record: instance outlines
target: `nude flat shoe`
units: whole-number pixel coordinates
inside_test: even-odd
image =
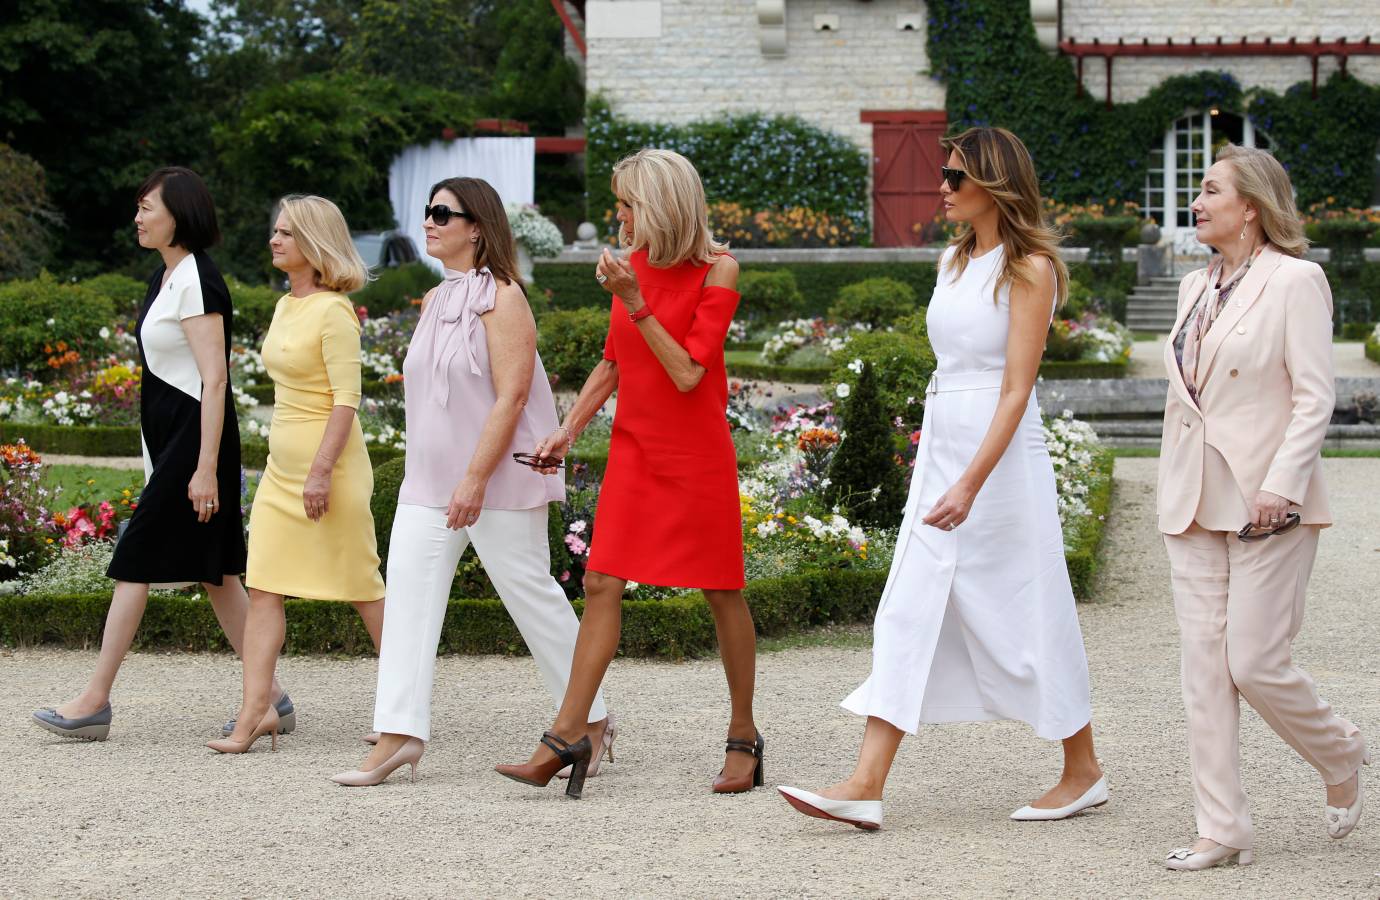
[[[846,823],[864,830],[878,830],[883,821],[883,806],[881,800],[833,800],[792,786],[778,786],[778,790],[790,805],[807,816]]]
[[[344,786],[378,786],[395,771],[405,765],[411,764],[411,780],[415,783],[417,766],[424,752],[425,744],[419,737],[411,736],[386,760],[372,770],[356,770],[332,776],[331,781]]]
[[[1234,863],[1240,866],[1250,865],[1253,861],[1253,851],[1249,849],[1236,849],[1221,844],[1211,849],[1194,853],[1190,848],[1178,848],[1171,852],[1166,859],[1165,866],[1174,871],[1198,871],[1221,865]]]
[[[1088,809],[1102,806],[1109,801],[1109,790],[1104,776],[1095,783],[1079,798],[1072,803],[1058,808],[1038,808],[1027,805],[1010,814],[1010,819],[1018,821],[1048,821],[1064,819]]]
[[[1328,834],[1331,838],[1340,840],[1350,834],[1359,822],[1364,806],[1364,795],[1360,769],[1356,772],[1357,792],[1354,803],[1349,807],[1334,807],[1326,804],[1324,819]],[[1363,757],[1363,766],[1371,765],[1371,757],[1368,749]]]

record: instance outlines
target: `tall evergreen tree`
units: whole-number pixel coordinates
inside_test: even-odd
[[[881,527],[896,527],[902,518],[906,496],[906,488],[901,467],[897,462],[896,438],[879,394],[871,363],[865,363],[842,411],[844,437],[831,463],[828,475],[830,483],[825,492],[826,503],[839,506],[851,522]]]

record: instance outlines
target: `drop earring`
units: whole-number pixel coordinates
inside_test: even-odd
[[[1239,240],[1245,240],[1247,235],[1247,225],[1243,220],[1243,226],[1240,235]]]

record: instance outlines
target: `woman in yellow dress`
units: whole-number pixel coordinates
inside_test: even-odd
[[[279,300],[262,348],[264,365],[275,384],[275,404],[269,439],[269,457],[251,509],[246,582],[250,599],[243,654],[243,700],[232,734],[207,746],[221,753],[244,753],[260,735],[272,734],[275,750],[279,719],[270,697],[273,672],[285,635],[284,596],[353,602],[377,647],[382,633],[384,589],[370,508],[374,477],[356,413],[361,399],[360,323],[345,293],[360,288],[368,278],[367,269],[352,244],[345,219],[333,202],[313,195],[283,198],[270,242],[274,266],[287,274],[292,290]]]

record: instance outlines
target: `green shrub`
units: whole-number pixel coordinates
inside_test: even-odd
[[[227,285],[230,291],[233,309],[233,336],[257,348],[271,323],[278,301],[286,292],[269,285],[250,285],[227,277]]]
[[[1348,322],[1343,324],[1340,335],[1341,339],[1348,340],[1364,341],[1368,339],[1373,332],[1375,325],[1373,322]]]
[[[380,463],[373,470],[374,485],[370,508],[373,519],[378,552],[381,562],[381,569],[385,571],[390,536],[397,507],[399,490],[405,475],[405,459],[397,458]]]
[[[907,492],[901,468],[896,461],[896,438],[891,419],[882,406],[872,365],[865,362],[856,384],[843,406],[842,417],[843,439],[831,461],[828,473],[830,483],[823,493],[826,505],[841,507],[849,520],[857,524],[894,528],[901,522]]]
[[[85,279],[80,282],[82,286],[109,299],[117,316],[132,319],[137,318],[148,291],[148,284],[127,276],[113,273],[108,273]]]
[[[1104,449],[1099,455],[1095,464],[1101,477],[1093,484],[1087,499],[1090,513],[1065,533],[1065,559],[1075,597],[1083,601],[1091,598],[1102,559],[1101,546],[1105,531],[1107,517],[1111,514],[1115,456],[1110,449]]]
[[[921,421],[926,387],[936,366],[936,360],[927,338],[907,331],[859,333],[852,336],[844,348],[834,356],[835,363],[825,397],[832,400],[838,396],[838,384],[848,384],[850,391],[856,389],[858,375],[848,367],[856,359],[872,366],[876,374],[882,406],[889,420],[900,417],[907,427],[915,427]],[[913,317],[907,317],[909,326],[914,326]]]
[[[645,147],[658,147],[681,152],[696,163],[709,203],[731,202],[756,212],[796,207],[850,218],[865,232],[869,209],[867,157],[848,138],[810,125],[795,116],[733,115],[681,125],[632,121],[616,116],[606,101],[593,97],[585,112],[587,188],[589,219],[598,224],[615,207],[609,179],[616,160]]]
[[[727,375],[731,378],[789,383],[820,384],[826,380],[832,370],[828,365],[818,366],[775,365],[770,363],[745,361],[729,361],[726,365]]]
[[[418,261],[393,268],[386,268],[377,273],[377,278],[350,296],[353,303],[365,306],[370,316],[379,316],[409,308],[414,300],[419,302],[426,292],[440,283],[442,278],[426,263]]]
[[[783,271],[793,274],[802,299],[792,316],[815,317],[823,316],[845,286],[873,277],[885,277],[904,282],[910,286],[921,304],[927,304],[936,284],[936,265],[931,263],[887,262],[814,262],[790,263],[740,262],[740,293],[748,273]],[[549,291],[553,309],[601,308],[607,311],[610,307],[610,295],[595,282],[593,264],[583,263],[538,262],[534,267],[534,279],[543,291]],[[1135,264],[1128,264],[1132,286],[1135,278]],[[750,311],[750,300],[745,294],[742,306]]]
[[[1128,366],[1125,360],[1103,362],[1092,360],[1073,360],[1069,361],[1045,359],[1040,362],[1038,376],[1047,380],[1097,379],[1122,378],[1126,376]]]
[[[874,328],[883,328],[893,324],[896,319],[914,312],[917,306],[915,291],[910,285],[890,278],[876,277],[846,286],[840,291],[837,300],[829,307],[829,317],[837,322],[866,324]]]
[[[1374,339],[1366,340],[1364,347],[1364,353],[1367,359],[1380,365],[1380,342]]]
[[[737,285],[741,297],[737,313],[738,318],[755,322],[772,322],[797,317],[802,309],[804,298],[799,288],[794,274],[788,269],[742,271]]]
[[[603,357],[604,344],[609,328],[609,312],[602,310],[592,309],[556,310],[544,316],[538,324],[538,349],[547,374],[552,378],[553,384],[578,389]]]
[[[63,225],[62,216],[49,199],[43,167],[34,159],[0,141],[0,278],[32,277],[42,269],[57,241],[56,231]],[[45,47],[44,54],[51,53],[51,47]]]
[[[0,283],[0,368],[15,368],[40,377],[52,370],[46,361],[56,354],[59,342],[87,358],[103,353],[107,346],[99,331],[114,324],[114,305],[110,299],[83,285],[62,283],[47,273],[41,273],[36,279]]]
[[[35,423],[23,424],[0,421],[0,443],[13,443],[22,438],[39,453],[66,454],[88,456],[138,456],[142,454],[140,431],[137,426],[67,426]]]

